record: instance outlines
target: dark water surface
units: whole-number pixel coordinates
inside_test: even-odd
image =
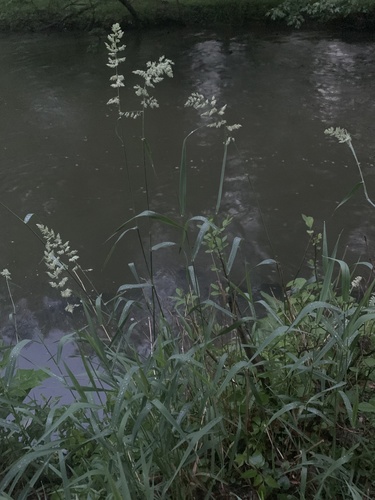
[[[275,32],[199,32],[164,30],[145,33],[129,32],[125,37],[127,59],[122,68],[127,88],[123,94],[123,108],[130,110],[139,108],[131,87],[138,81],[130,72],[163,55],[175,61],[174,78],[165,80],[155,91],[161,107],[146,115],[146,134],[152,149],[157,175],[150,186],[150,209],[177,217],[178,168],[183,137],[201,123],[197,112],[182,106],[192,91],[216,97],[219,105],[228,103],[227,120],[243,125],[236,135],[236,146],[230,149],[221,211],[234,216],[231,232],[246,239],[241,257],[255,264],[268,256],[280,259],[287,276],[293,276],[303,255],[306,239],[301,213],[313,216],[320,229],[326,220],[332,240],[342,231],[343,248],[348,245],[348,257],[353,260],[367,257],[363,235],[368,237],[371,252],[375,253],[374,212],[361,193],[334,214],[335,207],[358,181],[358,174],[348,148],[324,136],[324,128],[341,125],[350,131],[368,183],[369,194],[375,196],[374,118],[375,104],[375,35],[345,32],[330,33],[316,32],[281,33]],[[0,39],[0,137],[1,164],[0,201],[22,218],[29,213],[35,213],[35,221],[55,229],[79,251],[82,266],[93,269],[92,278],[101,292],[110,293],[131,279],[127,264],[134,261],[141,266],[139,247],[135,238],[129,235],[116,252],[105,271],[101,271],[110,246],[104,242],[115,228],[134,214],[120,146],[115,133],[116,113],[105,104],[114,93],[108,83],[112,70],[106,66],[107,56],[102,39],[69,35],[3,35]],[[42,247],[29,230],[2,207],[0,213],[0,269],[7,268],[12,272],[14,294],[25,310],[44,310],[46,302],[54,299],[42,261]],[[192,215],[211,215],[215,207],[222,153],[221,140],[214,131],[205,129],[190,139],[188,153],[189,165],[188,212]],[[141,165],[140,121],[127,124],[127,152],[135,198],[135,213],[146,209],[145,188]],[[175,283],[168,253],[159,253],[158,267],[169,291]],[[30,337],[42,335],[55,341],[56,330],[50,328],[51,318],[41,315]],[[4,282],[1,289],[4,324],[8,301]],[[271,250],[260,215],[259,205],[272,242]],[[159,231],[153,244],[172,237]]]

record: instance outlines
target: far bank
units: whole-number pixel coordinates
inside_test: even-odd
[[[310,27],[316,24],[320,27],[340,24],[350,29],[362,30],[373,29],[375,25],[375,0],[359,0],[354,4],[348,0],[327,0],[323,2],[301,2],[301,0],[291,0],[287,2],[279,0],[109,0],[105,2],[98,0],[57,0],[53,3],[49,0],[14,0],[10,2],[6,0],[0,0],[0,30],[4,32],[81,31],[90,31],[96,29],[108,30],[115,21],[129,28],[142,28],[173,25],[212,27],[221,25],[240,26],[263,24],[299,27],[304,24]]]

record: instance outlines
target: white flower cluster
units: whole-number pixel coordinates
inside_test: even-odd
[[[357,276],[352,280],[351,285],[352,289],[358,289],[360,286],[361,282],[363,278],[361,276]]]
[[[7,280],[11,280],[11,275],[10,271],[7,268],[3,269],[4,270],[0,272],[0,274]]]
[[[70,270],[75,273],[78,269],[77,261],[79,257],[76,250],[70,250],[69,241],[63,243],[59,233],[57,234],[51,229],[41,224],[37,224],[38,229],[40,230],[45,241],[44,260],[46,266],[48,270],[47,274],[51,280],[49,283],[52,288],[60,289],[60,295],[64,298],[68,298],[72,296],[72,290],[66,286],[69,279],[66,275],[70,265],[74,266]],[[69,303],[65,309],[68,312],[72,312],[78,305]],[[63,258],[67,259],[67,263],[63,263]]]
[[[132,111],[128,112],[125,112],[123,113],[126,118],[136,119],[141,116],[142,112],[140,111]]]
[[[351,143],[351,137],[347,130],[343,128],[339,127],[334,128],[330,127],[324,131],[325,134],[335,138],[341,143]]]
[[[146,64],[146,70],[136,70],[132,72],[144,79],[144,85],[135,85],[134,88],[136,95],[142,98],[141,105],[143,109],[160,107],[155,97],[149,95],[148,88],[155,88],[155,84],[161,82],[165,76],[173,79],[173,72],[172,65],[175,63],[169,59],[166,59],[165,56],[161,56],[157,62],[148,61]]]
[[[196,93],[192,93],[189,97],[185,104],[185,107],[192,107],[197,110],[205,110],[201,113],[201,117],[212,118],[214,119],[207,124],[207,127],[214,128],[220,128],[225,127],[226,137],[224,144],[227,145],[236,139],[230,133],[242,127],[240,124],[227,125],[227,121],[224,117],[227,106],[226,104],[220,108],[215,107],[217,102],[214,96],[207,100],[202,94]]]
[[[108,67],[115,69],[115,74],[110,77],[111,87],[117,89],[117,95],[111,98],[106,104],[117,106],[119,117],[123,117],[135,119],[141,116],[144,109],[159,107],[157,99],[149,94],[149,88],[154,88],[156,83],[162,82],[164,76],[173,77],[172,65],[175,64],[170,60],[165,58],[165,56],[161,56],[157,62],[146,62],[146,70],[137,70],[132,73],[141,76],[144,80],[143,86],[138,84],[134,86],[135,93],[141,100],[142,111],[131,111],[123,112],[121,108],[120,88],[124,86],[124,76],[118,72],[118,65],[127,59],[118,55],[127,48],[121,41],[124,34],[118,23],[112,25],[112,33],[107,37],[108,41],[105,45],[108,51]]]
[[[119,53],[125,50],[126,47],[123,43],[121,46],[121,40],[124,34],[120,27],[118,23],[112,25],[112,32],[107,38],[109,43],[105,42],[105,45],[108,51],[108,61],[107,66],[115,69],[115,74],[110,77],[111,87],[117,89],[117,95],[109,100],[107,103],[109,105],[115,104],[118,108],[119,116],[122,116],[120,97],[119,93],[120,87],[124,87],[124,76],[118,73],[118,65],[127,59],[124,57],[119,57]]]

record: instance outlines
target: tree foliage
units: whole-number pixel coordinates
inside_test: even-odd
[[[327,21],[341,18],[345,18],[352,15],[357,15],[362,16],[371,13],[375,14],[375,1],[373,0],[285,0],[276,7],[272,9],[268,14],[273,20],[281,19],[286,21],[288,25],[299,27],[309,18],[323,21]]]

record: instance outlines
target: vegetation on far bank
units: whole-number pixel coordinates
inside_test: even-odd
[[[326,23],[344,22],[346,25],[363,29],[374,25],[375,17],[375,0],[204,0],[108,0],[104,2],[100,0],[11,0],[0,0],[0,30],[7,31],[75,30],[89,31],[95,28],[108,29],[116,19],[124,26],[136,26],[140,27],[170,24],[185,25],[201,25],[209,27],[216,24],[244,25],[252,23],[271,23],[280,22],[297,28],[307,21],[311,22]]]

